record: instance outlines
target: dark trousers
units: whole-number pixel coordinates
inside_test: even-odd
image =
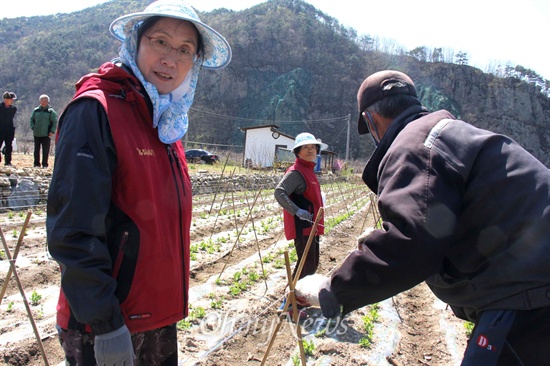
[[[13,141],[14,137],[14,131],[0,131],[0,147],[3,143],[4,145],[3,149],[2,147],[2,152],[5,156],[5,165],[7,165],[11,164],[13,147],[12,146]],[[1,157],[0,160],[1,162]]]
[[[310,246],[307,257],[305,259],[304,265],[300,275],[300,279],[308,275],[315,274],[319,264],[319,258],[320,254],[319,247],[319,236],[314,236],[313,240]],[[294,239],[294,243],[298,257],[298,261],[294,269],[292,275],[294,279],[300,262],[305,250],[309,236],[299,236]]]
[[[47,137],[34,137],[34,167],[40,167],[40,150],[42,150],[42,167],[48,167],[48,157],[49,155],[51,138],[46,136]]]
[[[144,332],[135,333],[131,335],[136,357],[134,364],[136,366],[178,366],[178,353],[177,332],[176,323],[168,326]],[[76,330],[66,330],[58,328],[60,342],[66,356],[66,365],[73,366],[95,366],[96,364],[94,353],[94,338],[92,334]]]
[[[488,310],[483,312],[476,323],[464,355],[462,366],[533,366],[550,365],[550,306],[542,308],[530,310]]]

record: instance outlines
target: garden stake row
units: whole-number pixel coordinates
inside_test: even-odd
[[[370,195],[370,199],[371,199],[373,203],[371,206],[371,208],[375,225],[374,226],[376,229],[380,223],[381,225],[381,219],[380,214],[377,207],[377,196],[373,193],[371,191]]]
[[[262,274],[266,273],[265,272],[264,265],[262,258],[262,253],[258,239],[258,236],[256,232],[256,228],[254,225],[254,219],[252,219],[252,230],[254,230],[254,237],[256,244],[256,248],[258,251],[258,256],[260,260],[260,266],[262,270]],[[250,213],[251,213],[255,205],[258,197],[262,198],[264,210],[267,211],[267,207],[265,203],[265,200],[261,194],[261,193],[264,188],[265,184],[262,184],[254,202],[251,207],[248,201],[248,195],[245,190],[244,197]],[[263,279],[264,279],[265,289],[263,296],[266,294],[269,289],[267,282],[267,278],[262,275]],[[277,243],[284,231],[281,232],[275,241]]]
[[[252,214],[253,208],[258,198],[261,193],[261,189],[260,189],[257,194],[255,198],[251,208],[250,208],[246,219],[238,234],[234,244],[233,245],[229,253],[228,254],[227,259],[218,277],[220,279],[227,265],[229,259],[232,255],[234,249],[237,244],[238,243],[243,230],[250,218]]]
[[[369,210],[371,214],[372,213],[373,220],[374,222],[373,227],[377,228],[376,227],[378,221],[376,213],[377,213],[377,210],[375,206],[376,204],[374,198],[375,198],[373,193],[369,193],[369,200],[367,209],[365,211],[365,217],[362,224],[361,228],[360,233],[364,232],[365,225],[368,219],[369,215]]]
[[[269,288],[268,287],[267,279],[263,274],[265,273],[259,242],[257,237],[257,233],[255,227],[255,223],[254,219],[252,215],[253,209],[257,201],[258,197],[261,197],[261,193],[262,189],[261,187],[251,207],[248,201],[248,196],[245,191],[245,199],[249,208],[249,210],[253,232],[254,232],[255,241],[259,258],[259,264],[260,262],[262,276],[264,279],[265,289],[264,293],[261,297],[265,296]],[[244,225],[243,228],[244,230]]]
[[[4,236],[3,230],[0,225],[0,238],[4,247],[5,252],[10,264],[10,268],[12,272],[14,278],[19,289],[21,295],[27,312],[36,338],[38,343],[39,349],[43,357],[44,362],[45,366],[49,366],[48,360],[45,352],[43,346],[42,341],[35,322],[28,302],[23,288],[16,269],[15,262],[16,257],[12,258],[10,251]],[[32,213],[31,211],[28,211],[27,218],[23,227],[21,231],[20,238],[21,242],[26,230],[26,226],[30,217]],[[18,243],[19,246],[19,240]]]
[[[353,199],[352,200],[354,206],[356,206],[356,205],[358,201],[357,195],[361,195],[364,193],[357,189],[353,189],[351,190]]]
[[[324,214],[324,210],[322,206],[319,210],[310,234],[305,248],[300,261],[299,261],[295,276],[293,279],[290,267],[290,262],[288,256],[288,251],[284,251],[286,269],[287,271],[287,278],[289,290],[284,307],[279,317],[279,321],[273,332],[266,351],[262,360],[261,366],[265,365],[267,359],[278,332],[282,324],[282,319],[286,317],[289,304],[292,304],[293,313],[292,316],[293,320],[296,324],[296,330],[298,338],[297,342],[300,350],[302,366],[306,366],[305,352],[303,346],[303,340],[301,334],[301,327],[298,320],[298,312],[295,293],[294,291],[296,284],[299,279],[312,242],[317,230],[318,225],[321,218]]]
[[[211,240],[213,235],[215,231],[215,227],[216,227],[219,216],[227,195],[229,183],[232,179],[235,168],[232,173],[231,171],[229,182],[228,180],[225,184],[224,194],[221,201],[219,210],[217,212],[214,224],[211,232],[210,239]],[[213,206],[215,198],[213,199],[212,206]],[[212,207],[211,207],[209,213],[209,215],[212,208]],[[223,176],[223,171],[222,174]]]
[[[340,193],[341,199],[342,201],[346,203],[345,206],[346,210],[348,215],[350,215],[350,211],[349,208],[348,203],[345,199],[344,192],[343,194],[341,185],[337,185],[337,187]]]
[[[233,211],[234,224],[235,232],[237,232],[238,228],[237,212],[235,202],[235,198],[234,189],[231,190],[231,195]],[[233,173],[235,170],[234,168]]]
[[[212,203],[209,211],[209,215],[210,215],[215,202],[216,197],[219,191],[220,183],[223,177],[223,175],[227,166],[229,158],[229,154],[227,154],[226,160],[223,167],[222,171],[218,180],[218,184],[216,186],[217,188],[215,194],[214,194]]]

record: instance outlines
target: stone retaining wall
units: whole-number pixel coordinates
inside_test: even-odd
[[[33,206],[46,204],[47,197],[52,170],[48,169],[32,168],[16,169],[9,167],[0,167],[0,208],[5,209],[22,210]],[[248,190],[255,191],[261,189],[274,189],[285,173],[269,174],[252,173],[243,175],[225,176],[221,178],[219,174],[213,174],[200,172],[191,176],[193,195],[211,194],[231,190],[235,191]],[[317,175],[322,184],[334,179],[341,180],[346,178],[329,174]]]

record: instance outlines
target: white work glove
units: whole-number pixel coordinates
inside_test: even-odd
[[[94,345],[94,350],[96,362],[98,366],[133,366],[135,357],[130,333],[126,325],[123,325],[122,327],[112,332],[95,336]]]
[[[303,209],[299,209],[296,213],[295,215],[300,219],[306,221],[311,221],[313,217],[313,215],[308,212],[309,211]]]
[[[365,247],[365,244],[364,243],[369,236],[375,231],[375,228],[367,228],[357,239],[357,249],[361,251],[364,251]]]
[[[295,294],[298,305],[309,307],[311,306],[316,307],[320,307],[318,295],[320,286],[326,281],[326,277],[317,273],[312,275],[308,275],[297,281],[295,288]]]
[[[318,274],[312,274],[301,279],[296,283],[295,290],[295,295],[298,303],[306,304],[309,306],[320,307],[324,317],[329,318],[337,317],[340,313],[340,305],[331,290],[331,278]]]

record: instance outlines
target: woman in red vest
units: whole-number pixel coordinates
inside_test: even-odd
[[[301,133],[296,137],[293,152],[296,156],[295,163],[288,168],[284,176],[275,189],[275,197],[284,210],[284,222],[286,240],[293,240],[298,257],[298,264],[301,260],[316,216],[323,204],[320,185],[314,170],[318,154],[328,146],[322,143],[309,133]],[[324,234],[324,222],[321,218],[300,274],[301,278],[315,273],[319,263],[319,235]],[[293,269],[293,277],[295,277],[298,265]],[[305,313],[300,312],[300,318],[304,317]],[[284,302],[279,309],[283,310]]]
[[[187,131],[189,109],[192,103],[200,71],[204,69],[220,69],[231,61],[231,49],[225,38],[201,21],[191,6],[181,0],[159,0],[148,5],[144,11],[122,16],[111,23],[110,31],[122,44],[118,59],[103,64],[97,72],[83,76],[77,84],[75,96],[61,116],[57,132],[56,159],[47,204],[48,250],[60,265],[62,273],[61,289],[57,310],[57,327],[68,366],[105,365],[178,366],[177,322],[187,316],[190,260],[191,184],[181,139]]]

